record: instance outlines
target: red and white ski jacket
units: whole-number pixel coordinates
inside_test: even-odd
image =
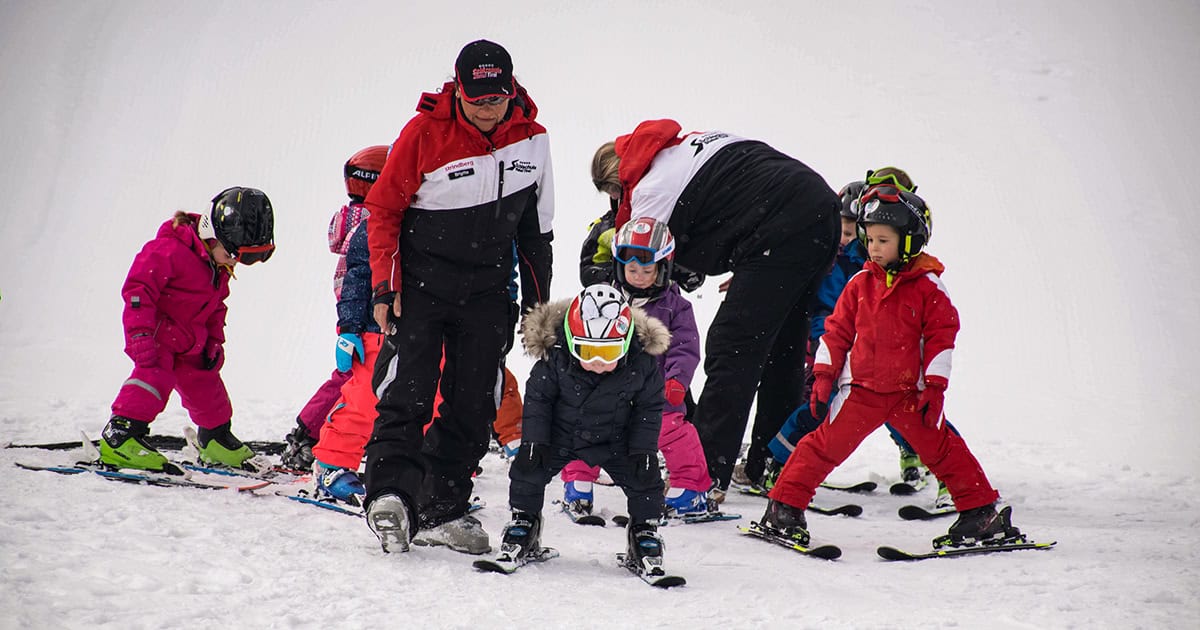
[[[670,119],[642,121],[631,134],[616,138],[615,151],[620,160],[618,175],[622,190],[615,221],[617,229],[630,220],[648,216],[668,223],[678,246],[676,262],[690,270],[712,275],[732,270],[743,258],[758,255],[776,246],[790,246],[795,235],[838,210],[840,201],[822,178],[804,164],[761,142],[718,131],[698,131],[680,135],[681,125]]]
[[[834,311],[825,321],[825,330],[816,354],[813,372],[818,377],[836,377],[839,387],[849,383],[882,393],[902,391],[923,390],[927,381],[948,385],[956,336],[959,329],[958,315],[939,276],[945,267],[932,255],[921,253],[910,261],[894,278],[889,287],[886,272],[876,263],[868,261],[862,270],[851,278],[837,302]]]
[[[477,295],[507,291],[514,263],[514,240],[521,274],[522,301],[527,308],[548,298],[552,259],[553,181],[548,136],[544,127],[535,121],[537,108],[524,88],[519,86],[508,117],[486,136],[461,116],[456,104],[454,82],[447,82],[439,93],[424,93],[417,107],[418,115],[411,119],[394,142],[385,165],[364,203],[369,208],[368,237],[375,298],[406,288],[415,288],[452,303],[463,304]]]

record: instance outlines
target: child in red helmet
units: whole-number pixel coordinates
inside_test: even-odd
[[[336,367],[327,380],[320,386],[297,416],[297,425],[285,439],[288,445],[281,457],[284,466],[300,470],[310,469],[313,464],[312,447],[317,443],[322,425],[338,399],[342,386],[349,379],[354,356],[365,361],[366,351],[362,335],[369,326],[376,330],[369,311],[365,318],[350,302],[343,304],[342,297],[347,275],[347,257],[353,237],[359,231],[365,232],[365,227],[360,227],[368,215],[364,200],[383,167],[389,150],[388,145],[376,145],[357,151],[344,165],[344,176],[349,202],[334,214],[329,224],[328,237],[330,251],[339,256],[334,276],[334,291],[338,304],[338,336],[335,348]],[[367,300],[370,296],[370,274],[367,266],[365,276],[355,275],[350,280],[352,293],[358,292],[357,282],[365,283]]]

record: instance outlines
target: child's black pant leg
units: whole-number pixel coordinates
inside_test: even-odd
[[[632,522],[641,522],[660,519],[663,513],[663,503],[664,483],[658,470],[657,459],[652,459],[656,473],[649,479],[641,479],[634,473],[632,461],[626,456],[615,456],[601,464],[615,483],[622,489],[626,496],[629,514]]]
[[[567,463],[575,459],[575,455],[570,451],[546,445],[543,451],[541,465],[531,469],[523,468],[513,464],[509,469],[510,484],[509,491],[510,508],[515,511],[539,513],[543,510],[546,486],[562,469]]]

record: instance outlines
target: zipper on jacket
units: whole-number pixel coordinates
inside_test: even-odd
[[[496,203],[495,214],[494,218],[499,220],[502,202],[504,183],[504,161],[498,161],[499,168],[498,175],[498,195]]]

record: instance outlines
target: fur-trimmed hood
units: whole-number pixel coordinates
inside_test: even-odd
[[[550,349],[559,343],[559,336],[566,313],[573,298],[540,304],[528,313],[521,328],[522,342],[527,354],[536,359],[544,359],[549,355]],[[631,307],[633,315],[635,333],[643,351],[652,356],[659,356],[666,352],[670,345],[670,333],[665,325],[638,307]]]

